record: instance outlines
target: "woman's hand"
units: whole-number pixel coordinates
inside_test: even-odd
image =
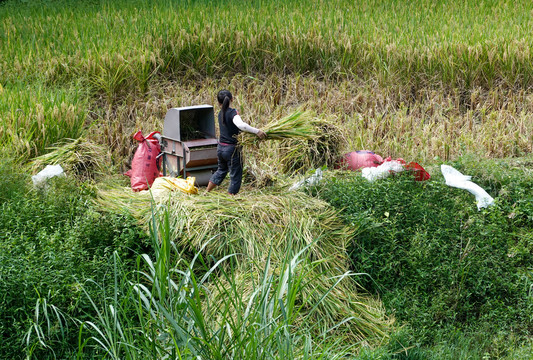
[[[263,140],[264,139],[268,136],[267,135],[264,131],[260,130],[259,130],[257,134],[256,134],[259,138]]]

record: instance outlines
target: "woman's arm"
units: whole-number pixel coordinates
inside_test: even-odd
[[[244,122],[240,116],[238,114],[233,117],[233,121],[234,125],[238,127],[240,130],[251,133],[256,134],[261,130],[256,128],[255,128]]]

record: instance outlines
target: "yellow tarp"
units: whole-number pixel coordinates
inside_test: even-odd
[[[168,195],[168,191],[180,191],[184,193],[191,194],[198,194],[198,188],[194,184],[196,180],[195,177],[187,177],[186,179],[169,177],[157,177],[154,181],[151,187],[152,195],[153,193],[154,198],[160,198]]]

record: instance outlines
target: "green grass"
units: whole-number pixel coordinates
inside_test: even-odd
[[[332,175],[325,184],[316,190],[318,195],[343,211],[345,220],[358,230],[350,248],[354,268],[371,275],[361,280],[366,288],[379,294],[389,312],[395,314],[400,324],[407,323],[415,335],[415,341],[431,349],[437,358],[453,358],[453,346],[459,347],[455,356],[462,352],[477,358],[484,356],[499,358],[510,355],[512,349],[531,336],[533,297],[532,299],[533,275],[531,268],[533,213],[531,193],[532,175],[529,169],[530,159],[499,161],[480,161],[474,157],[466,157],[452,164],[465,174],[472,175],[472,180],[485,188],[497,200],[495,205],[481,211],[477,210],[473,196],[466,191],[447,187],[435,167],[431,181],[416,183],[408,173],[370,183],[356,173]],[[447,346],[431,348],[445,341],[453,345],[449,350]],[[456,338],[447,337],[456,332]]]
[[[50,184],[46,191],[37,191],[30,188],[31,180],[23,171],[14,182],[9,175],[14,174],[20,167],[5,165],[1,170],[2,189],[18,184],[0,199],[0,245],[2,249],[0,256],[0,334],[2,341],[0,348],[0,358],[21,359],[26,352],[33,352],[36,358],[53,358],[53,352],[59,358],[71,358],[77,343],[77,326],[70,320],[74,316],[84,319],[89,316],[90,304],[83,295],[82,285],[88,278],[100,279],[113,268],[107,257],[116,250],[126,262],[132,263],[133,254],[143,248],[144,232],[138,228],[135,221],[126,215],[104,215],[91,206],[91,186],[78,184],[69,179],[60,179]],[[101,289],[88,285],[85,290],[97,300],[101,295]],[[44,345],[40,342],[38,334],[45,338]],[[40,317],[35,313],[35,309],[40,309]],[[49,321],[56,326],[46,325]],[[29,339],[24,335],[29,332]]]

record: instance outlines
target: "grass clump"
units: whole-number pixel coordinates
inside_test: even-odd
[[[21,359],[25,350],[40,359],[51,358],[72,358],[77,342],[76,326],[70,320],[72,316],[84,318],[91,305],[83,296],[81,285],[85,279],[99,278],[112,269],[108,261],[109,254],[116,250],[126,260],[131,258],[134,251],[143,247],[144,232],[138,228],[135,221],[126,215],[103,215],[90,205],[92,191],[90,186],[73,182],[67,178],[51,181],[46,191],[38,191],[28,188],[29,176],[21,176],[20,190],[0,203],[0,246],[2,250],[0,257],[0,292],[0,334],[2,341],[0,348],[0,358]],[[100,289],[88,286],[87,291],[97,300],[100,296]],[[36,308],[40,310],[40,316],[34,312]],[[58,315],[61,320],[61,327],[57,322]],[[48,327],[48,321],[57,325]]]

